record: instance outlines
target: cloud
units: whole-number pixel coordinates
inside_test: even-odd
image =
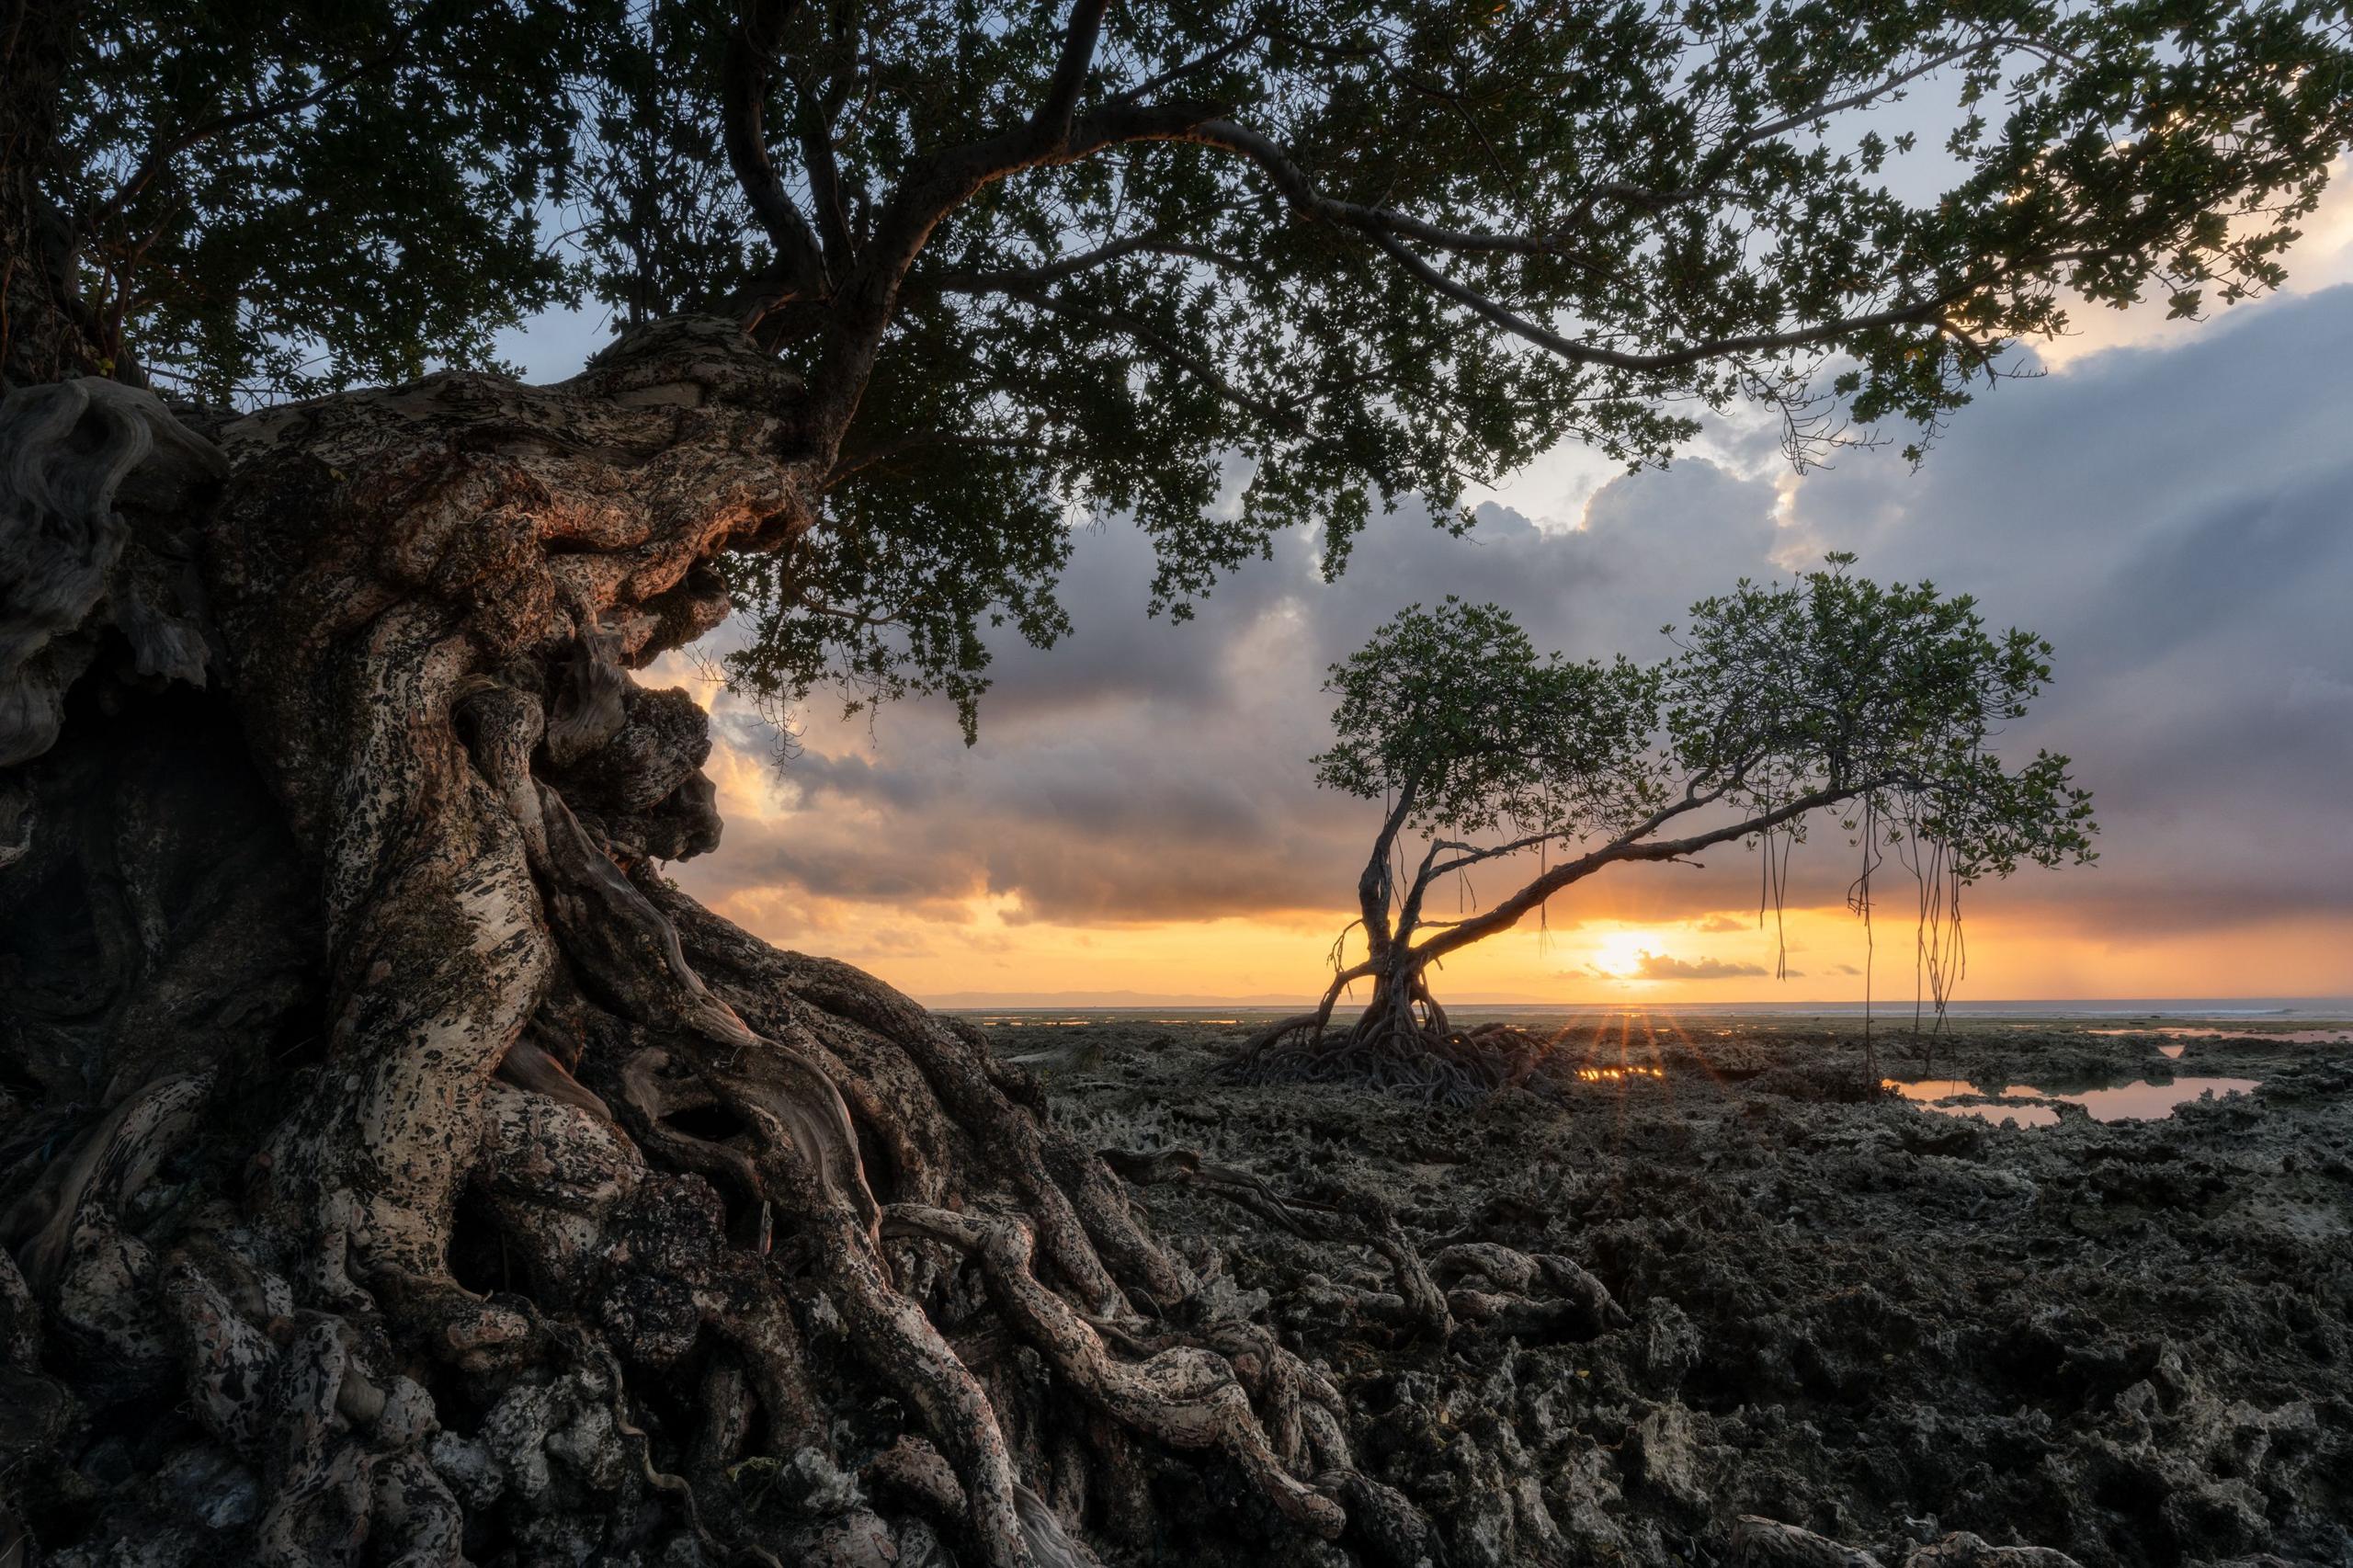
[[[985,903],[995,926],[1186,921],[1346,908],[1379,808],[1316,789],[1308,758],[1330,741],[1323,674],[1404,604],[1453,594],[1509,607],[1541,646],[1655,659],[1691,600],[1835,549],[1857,550],[1863,573],[1974,593],[1993,623],[2032,626],[2056,644],[2056,684],[2001,747],[2063,749],[2099,799],[2101,865],[1972,890],[1973,915],[2035,914],[2114,937],[2253,921],[2291,911],[2353,913],[2353,815],[2342,804],[2353,764],[2353,288],[2245,308],[2177,347],[2090,355],[2057,377],[1983,394],[1916,471],[1890,452],[1859,451],[1800,481],[1761,456],[1749,426],[1725,426],[1702,457],[1599,483],[1577,508],[1529,494],[1482,506],[1472,536],[1453,539],[1413,505],[1374,522],[1338,583],[1322,583],[1312,534],[1288,535],[1181,624],[1147,619],[1150,542],[1121,523],[1081,532],[1065,587],[1074,634],[1051,652],[1002,642],[977,748],[966,749],[944,707],[918,701],[851,724],[813,720],[768,809],[733,812],[720,852],[678,869],[692,890],[887,906],[915,921]],[[1726,846],[1699,873],[1635,867],[1608,877],[1612,917],[1747,930],[1725,911],[1758,887],[1754,853]],[[1854,877],[1853,853],[1832,829],[1797,849],[1791,904],[1835,906]],[[740,710],[723,711],[722,738],[749,753],[759,745]],[[1909,882],[1883,889],[1882,919],[1908,909]],[[1578,917],[1583,890],[1553,908],[1556,922]],[[1499,896],[1495,874],[1464,895]]]
[[[1639,954],[1635,978],[1649,980],[1711,981],[1738,978],[1763,978],[1772,973],[1766,967],[1753,963],[1707,959],[1690,960],[1675,958],[1671,955],[1643,950]]]
[[[2344,585],[2353,578],[2353,450],[2341,438],[2353,400],[2336,369],[2353,351],[2353,288],[2238,312],[2177,347],[2095,355],[2047,382],[2004,387],[1962,414],[1915,478],[1872,460],[1798,491],[1788,515],[1812,547],[1858,549],[1867,569],[1976,592],[1993,619],[2035,627],[2057,646],[2055,686],[2005,744],[2065,751],[2098,798],[2103,859],[2094,873],[2029,877],[2036,899],[2116,930],[2163,930],[2353,906],[2353,816],[2343,810],[2344,778],[2353,775],[2353,727],[2340,684],[2353,675],[2353,619],[2345,613]]]

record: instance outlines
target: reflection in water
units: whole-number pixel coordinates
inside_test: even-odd
[[[1972,1116],[1997,1124],[2006,1119],[2014,1119],[2023,1126],[2054,1125],[2059,1118],[2055,1108],[2044,1104],[1938,1104],[1952,1097],[1978,1096],[1979,1089],[1968,1081],[1957,1079],[1930,1079],[1912,1081],[1884,1080],[1886,1085],[1896,1090],[1903,1097],[1926,1108],[1948,1115]],[[2006,1096],[2034,1091],[2005,1089]]]
[[[1997,1124],[2006,1120],[2015,1120],[2022,1126],[2055,1125],[2059,1119],[2057,1110],[2051,1106],[2039,1104],[1980,1104],[1951,1105],[1933,1105],[1924,1108],[1946,1114],[1972,1116]]]
[[[1932,1101],[1958,1096],[1967,1096],[1977,1092],[1974,1086],[1966,1081],[1956,1079],[1931,1079],[1914,1081],[1885,1080],[1887,1086],[1894,1087],[1904,1098],[1920,1101]]]
[[[2025,1126],[2052,1125],[2060,1119],[2052,1101],[2080,1105],[2095,1121],[2166,1119],[2178,1107],[2211,1093],[2217,1096],[2251,1092],[2259,1085],[2256,1079],[2221,1077],[2184,1077],[2166,1083],[2145,1081],[2084,1090],[2052,1091],[2029,1085],[2008,1085],[1997,1091],[1998,1103],[1943,1103],[1964,1096],[1996,1096],[1996,1092],[1957,1079],[1884,1082],[1907,1100],[1940,1114],[1972,1116],[1996,1123],[2013,1118]]]
[[[2093,1028],[2083,1031],[2091,1035],[2109,1037],[2154,1036],[2281,1044],[2353,1044],[2353,1029],[2342,1028],[2257,1032],[2234,1031],[2214,1027],[2201,1028],[2171,1026],[2133,1028]],[[2178,1055],[2179,1047],[2165,1048],[2168,1054]]]
[[[1617,1082],[1638,1078],[1662,1079],[1665,1075],[1662,1068],[1644,1066],[1624,1066],[1620,1067],[1590,1067],[1577,1069],[1576,1075],[1579,1080],[1591,1082]]]
[[[2161,1053],[2169,1059],[2179,1060],[2187,1047],[2178,1043],[2173,1045],[2163,1045],[2159,1047]]]
[[[2180,1105],[2199,1098],[2210,1091],[2217,1096],[2251,1092],[2259,1085],[2256,1079],[2217,1077],[2213,1078],[2179,1078],[2169,1084],[2144,1082],[2069,1094],[2063,1097],[2084,1104],[2096,1121],[2164,1119]]]

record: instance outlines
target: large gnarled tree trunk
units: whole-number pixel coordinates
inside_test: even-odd
[[[673,321],[623,341],[574,381],[544,389],[460,372],[214,424],[100,379],[19,386],[0,415],[9,560],[0,577],[0,1024],[12,1261],[0,1257],[8,1506],[55,1562],[913,1562],[949,1548],[998,1565],[1090,1561],[1082,1540],[1164,1532],[1150,1478],[1170,1454],[1225,1468],[1257,1511],[1244,1532],[1337,1536],[1418,1556],[1411,1510],[1354,1471],[1334,1390],[1259,1327],[1198,1309],[1193,1272],[1154,1240],[1109,1169],[1042,1116],[1035,1085],[964,1029],[842,964],[775,951],[683,898],[654,866],[716,842],[704,716],[682,693],[640,687],[624,671],[703,633],[725,612],[715,553],[789,547],[813,519],[796,381],[724,324]]]

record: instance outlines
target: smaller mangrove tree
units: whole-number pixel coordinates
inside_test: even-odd
[[[1228,1067],[1238,1081],[1351,1081],[1466,1102],[1529,1070],[1530,1041],[1510,1030],[1456,1030],[1429,980],[1446,958],[1541,915],[1555,896],[1610,866],[1690,861],[1713,846],[1744,843],[1764,854],[1762,908],[1783,898],[1790,848],[1823,820],[1835,821],[1862,858],[1850,903],[1868,915],[1870,872],[1892,854],[1923,881],[1923,910],[1957,911],[1961,887],[2029,862],[2052,867],[2094,859],[2091,796],[2070,780],[2068,757],[2044,751],[2006,766],[1992,743],[2051,680],[2051,645],[2028,631],[1989,633],[1971,596],[1943,596],[1931,584],[1881,585],[1848,574],[1852,556],[1830,555],[1827,567],[1774,585],[1748,582],[1693,606],[1670,657],[1650,665],[1544,655],[1505,609],[1457,600],[1404,609],[1329,675],[1336,743],[1315,759],[1320,784],[1383,804],[1381,823],[1358,882],[1358,915],[1334,945],[1334,974],[1316,1008],[1264,1029]],[[1506,896],[1445,919],[1432,915],[1431,892],[1493,862],[1524,869],[1525,881]],[[1359,984],[1370,987],[1360,1016],[1336,1026],[1334,1008]]]

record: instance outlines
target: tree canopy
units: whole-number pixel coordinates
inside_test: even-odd
[[[2026,631],[1988,633],[1970,595],[1944,596],[1931,584],[1881,585],[1847,574],[1851,556],[1832,555],[1829,568],[1771,585],[1750,582],[1693,605],[1675,655],[1654,665],[1543,656],[1505,609],[1448,598],[1435,609],[1409,606],[1331,673],[1336,744],[1315,759],[1322,784],[1386,804],[1397,826],[1424,828],[1438,844],[1431,875],[1548,844],[1601,840],[1630,846],[1699,812],[1728,812],[1741,830],[1711,829],[1711,843],[1785,826],[1800,831],[1809,811],[1870,798],[1887,833],[1914,832],[1948,846],[1963,880],[2089,857],[2090,797],[2069,785],[2066,757],[2044,752],[2012,770],[1991,749],[2003,723],[2021,717],[2051,675],[2051,645]]]
[[[1463,489],[1574,438],[1631,463],[1665,460],[1706,411],[1747,399],[1778,410],[1797,459],[1888,427],[1916,444],[2002,366],[2009,345],[2064,328],[2068,307],[2162,297],[2186,313],[2279,283],[2283,252],[2353,130],[2353,40],[2345,6],[2314,0],[2015,0],[1965,6],[1850,0],[1527,6],[1482,0],[1218,0],[1206,4],[597,0],[564,6],[453,0],[185,6],[86,0],[49,188],[74,228],[88,301],[117,359],[211,402],[267,400],[492,360],[495,332],[551,305],[600,304],[618,326],[679,311],[733,314],[808,379],[807,444],[824,470],[827,522],[792,551],[729,566],[759,631],[734,673],[767,694],[798,697],[828,668],[872,695],[943,688],[970,708],[993,622],[1048,642],[1064,626],[1051,592],[1074,515],[1131,514],[1159,546],[1155,603],[1178,612],[1281,529],[1313,523],[1335,571],[1372,509],[1416,493],[1456,523]]]

